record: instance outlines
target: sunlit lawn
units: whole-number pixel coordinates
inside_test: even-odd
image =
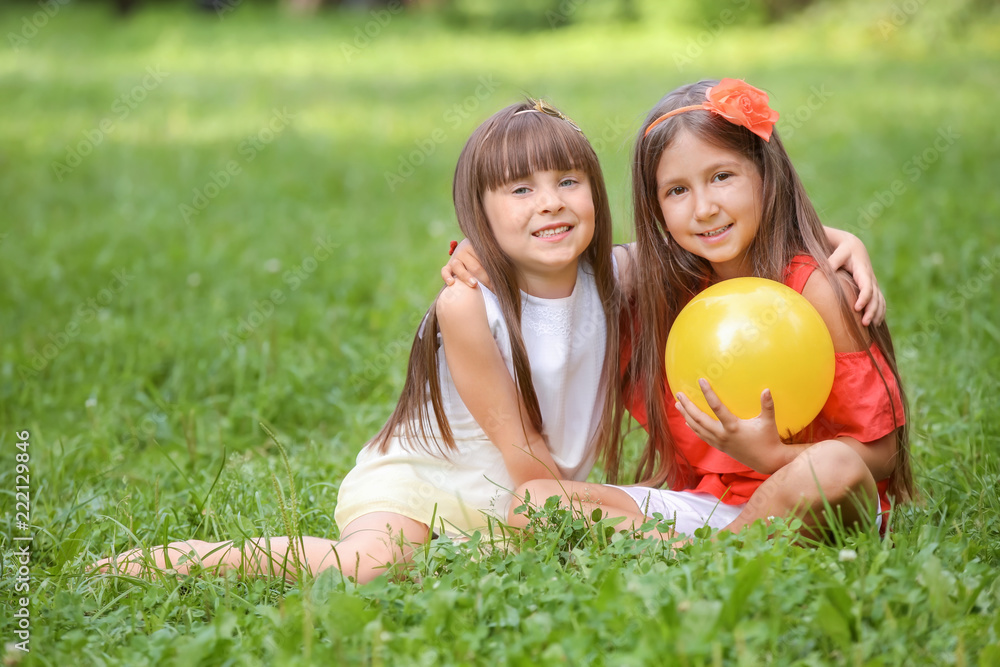
[[[891,6],[850,5],[773,28],[677,24],[667,17],[638,24],[596,23],[530,33],[461,32],[426,17],[395,16],[371,29],[371,14],[330,14],[304,21],[250,6],[223,17],[155,8],[122,23],[89,6],[64,6],[26,43],[0,50],[0,306],[3,322],[0,398],[5,569],[15,549],[15,431],[30,430],[32,652],[24,664],[432,664],[465,662],[607,664],[996,664],[1000,661],[997,378],[1000,374],[1000,196],[996,187],[999,22],[949,30],[918,14],[887,32]],[[824,221],[857,233],[869,246],[884,292],[912,408],[913,452],[923,503],[898,513],[891,540],[861,535],[826,549],[804,550],[758,531],[718,544],[695,544],[674,556],[576,525],[552,532],[521,552],[473,557],[475,547],[435,544],[405,581],[347,591],[211,578],[143,582],[82,575],[83,565],[113,550],[189,537],[219,539],[246,534],[284,534],[293,515],[306,535],[336,536],[332,518],[339,480],[391,410],[402,382],[410,339],[436,289],[448,241],[458,235],[449,197],[455,160],[467,135],[491,112],[527,94],[546,97],[578,122],[598,149],[612,194],[619,241],[630,239],[627,163],[632,137],[647,109],[669,89],[704,76],[737,76],[766,89],[783,117],[779,127]],[[28,6],[0,11],[0,35],[21,34]],[[268,424],[288,450],[291,480],[260,423]],[[3,613],[4,642],[14,641],[15,619]],[[2,586],[13,598],[15,579],[6,568]],[[299,506],[286,507],[293,483]]]

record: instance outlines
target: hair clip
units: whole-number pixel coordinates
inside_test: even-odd
[[[541,99],[535,100],[532,108],[519,111],[513,115],[531,112],[536,112],[558,118],[570,124],[575,130],[581,134],[583,133],[579,126],[557,109]]]

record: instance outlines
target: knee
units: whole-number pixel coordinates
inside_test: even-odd
[[[799,458],[807,469],[806,473],[813,478],[816,490],[832,505],[837,505],[857,496],[877,498],[877,489],[873,475],[859,453],[848,445],[838,440],[829,440],[814,444]]]
[[[545,504],[545,501],[552,496],[563,496],[563,491],[559,481],[550,479],[536,479],[520,485],[515,492],[517,499],[523,501],[529,501],[532,506],[539,507]]]
[[[538,508],[543,506],[548,498],[552,496],[562,496],[563,492],[557,480],[539,479],[529,481],[518,486],[515,492],[508,515],[508,520],[511,525],[524,527],[527,523],[527,518],[524,513],[516,514],[515,510],[523,505],[533,508]]]

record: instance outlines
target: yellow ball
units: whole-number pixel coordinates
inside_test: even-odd
[[[835,360],[832,339],[823,319],[807,299],[782,283],[760,278],[735,278],[713,285],[699,294],[681,310],[671,329],[666,346],[666,366],[667,380],[674,395],[682,392],[707,414],[714,417],[698,384],[699,377],[707,379],[722,402],[737,418],[748,419],[760,414],[760,397],[763,389],[771,389],[779,433],[786,437],[799,432],[814,420],[827,400],[833,384]]]

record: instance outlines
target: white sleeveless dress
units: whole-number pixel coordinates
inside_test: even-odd
[[[458,450],[443,457],[427,453],[418,442],[409,447],[399,438],[393,438],[383,455],[370,443],[358,455],[357,464],[342,481],[334,517],[342,531],[350,522],[370,512],[394,512],[429,525],[435,533],[456,536],[486,527],[490,516],[505,523],[515,487],[500,453],[478,425],[458,395],[443,351],[439,349],[439,372],[443,402]],[[542,299],[522,293],[522,331],[549,449],[563,479],[585,481],[597,457],[595,436],[603,411],[604,389],[599,385],[607,341],[604,313],[589,266],[581,262],[574,291],[568,298]],[[489,325],[508,370],[512,373],[510,337],[495,294],[481,285]],[[429,433],[438,433],[435,422],[427,427]]]

